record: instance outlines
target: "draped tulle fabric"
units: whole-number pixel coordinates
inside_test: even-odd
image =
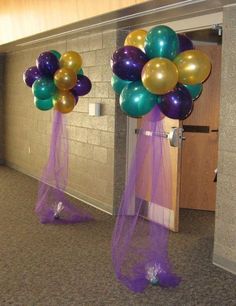
[[[168,233],[171,226],[172,218],[171,177],[170,154],[169,144],[164,131],[160,113],[158,107],[155,107],[152,112],[144,117],[140,128],[136,146],[126,185],[121,202],[112,239],[112,259],[115,272],[117,279],[134,292],[141,292],[150,284],[166,287],[173,287],[179,285],[180,279],[172,272],[170,262],[168,258]]]
[[[55,111],[53,120],[51,140],[50,151],[48,161],[45,167],[40,181],[37,201],[35,210],[42,224],[43,223],[74,223],[92,220],[92,217],[86,212],[72,204],[68,199],[65,193],[66,185],[67,187],[68,171],[68,138],[65,121],[66,120],[65,116],[59,112]]]

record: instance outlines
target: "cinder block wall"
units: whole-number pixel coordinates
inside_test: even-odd
[[[223,17],[223,37],[222,60],[221,100],[220,122],[219,159],[219,172],[217,186],[217,198],[216,215],[215,232],[214,253],[213,262],[218,265],[236,274],[236,187],[236,102],[236,18],[236,6],[233,6],[224,8]]]
[[[41,112],[34,107],[31,90],[23,84],[22,73],[28,67],[34,65],[35,60],[40,53],[46,50],[55,49],[62,53],[68,50],[74,50],[79,52],[83,59],[83,67],[85,74],[91,79],[93,86],[91,91],[86,97],[81,97],[77,105],[72,113],[65,115],[69,134],[69,177],[68,192],[79,198],[111,213],[117,205],[120,194],[114,191],[115,182],[119,181],[123,188],[124,178],[124,172],[120,171],[114,179],[115,167],[125,167],[122,161],[114,164],[115,138],[115,126],[117,126],[117,134],[121,141],[125,144],[126,126],[121,127],[114,122],[120,118],[120,110],[115,107],[116,98],[110,84],[111,75],[110,58],[117,46],[117,38],[116,31],[110,31],[62,41],[33,48],[29,48],[22,51],[9,53],[6,60],[5,115],[5,158],[8,165],[34,177],[39,178],[48,156],[53,111]],[[89,102],[101,102],[101,117],[94,117],[88,116],[88,108]],[[125,146],[121,149],[125,152]]]
[[[6,55],[2,54],[0,56],[0,165],[4,164],[4,85],[5,61],[5,56]]]

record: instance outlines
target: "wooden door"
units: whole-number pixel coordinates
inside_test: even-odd
[[[179,159],[180,154],[179,153],[180,149],[176,147],[172,147],[168,143],[168,147],[170,155],[170,159],[166,158],[166,162],[171,164],[165,166],[165,170],[170,169],[171,173],[172,202],[172,206],[170,209],[166,208],[164,210],[161,210],[161,215],[164,215],[163,224],[169,228],[173,231],[177,232],[179,224],[179,172],[180,174],[179,168],[180,164]],[[144,217],[148,218],[158,222],[159,212],[161,208],[157,203],[150,203],[150,197],[152,185],[151,179],[149,175],[151,172],[149,168],[144,166],[142,169],[142,179],[145,179],[146,185],[146,189],[150,191],[145,195],[145,199],[148,205],[146,210],[144,212]],[[175,120],[165,117],[163,120],[164,130],[168,133],[172,127],[179,127],[179,121]],[[136,128],[140,128],[141,124],[141,119],[139,119],[134,123]],[[140,197],[139,186],[136,186],[136,196]],[[147,165],[151,166],[150,165],[147,161]],[[135,120],[134,118],[129,120]]]
[[[215,210],[216,194],[216,182],[214,182],[215,175],[214,171],[217,167],[218,137],[219,116],[220,98],[221,55],[221,45],[198,45],[197,48],[208,54],[212,62],[212,69],[211,74],[207,81],[203,84],[203,91],[200,97],[194,103],[194,109],[190,117],[183,121],[184,135],[186,138],[182,145],[181,160],[180,199],[180,207],[185,208],[214,211]]]

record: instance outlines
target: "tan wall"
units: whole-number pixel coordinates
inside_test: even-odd
[[[113,11],[147,1],[148,0],[104,0],[100,1],[90,0],[69,0],[65,1],[61,0],[6,0],[4,1],[0,1],[0,44],[2,44],[36,34],[63,26],[86,19],[92,17]]]
[[[214,263],[236,273],[236,186],[236,102],[236,88],[235,84],[236,76],[236,18],[236,6],[232,6],[224,9],[223,16],[223,37],[222,60],[221,101],[220,123],[219,162],[217,189],[217,197],[216,218],[215,231],[214,254]]]
[[[5,63],[5,55],[0,55],[0,165],[3,164],[4,164],[4,73],[5,67],[4,69]]]
[[[72,113],[67,114],[69,135],[69,180],[68,191],[78,197],[109,212],[113,211],[114,156],[115,104],[115,96],[110,84],[111,72],[109,64],[110,57],[116,48],[116,32],[107,32],[60,42],[56,45],[46,45],[32,49],[7,54],[6,70],[5,123],[6,153],[5,157],[8,164],[19,170],[35,177],[40,177],[42,169],[46,162],[49,147],[50,135],[53,111],[41,112],[34,107],[32,94],[30,88],[26,87],[22,80],[22,73],[28,67],[33,65],[39,53],[46,50],[55,49],[61,52],[68,50],[75,50],[81,53],[84,63],[83,68],[85,73],[92,81],[93,87],[89,95],[80,98],[79,102]],[[88,116],[88,102],[100,102],[102,106],[102,116],[98,117]]]

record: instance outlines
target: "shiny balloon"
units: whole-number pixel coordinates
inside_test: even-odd
[[[131,83],[131,81],[123,80],[118,77],[115,75],[113,75],[111,79],[111,84],[113,89],[117,94],[121,94],[122,91],[124,87],[130,83]]]
[[[75,100],[75,98],[72,93],[71,93],[67,91],[59,91],[53,98],[53,100],[54,108],[58,111],[62,113],[68,113],[72,111],[76,103]]]
[[[41,100],[48,99],[55,94],[56,90],[56,86],[54,84],[53,80],[49,78],[43,77],[34,82],[32,87],[32,91],[35,97]]]
[[[39,71],[37,67],[35,66],[31,66],[33,67],[29,67],[24,73],[23,76],[23,80],[25,84],[29,87],[32,87],[33,83],[42,76]]]
[[[56,50],[50,50],[50,52],[54,54],[57,58],[59,60],[61,56],[61,54]]]
[[[181,53],[175,58],[174,62],[176,65],[178,69],[179,73],[179,82],[183,84],[192,85],[198,84],[204,82],[207,78],[209,75],[211,71],[211,63],[209,57],[203,52],[199,50],[189,50]]]
[[[192,42],[186,35],[182,34],[176,34],[178,35],[179,43],[179,52],[182,52],[188,50],[194,49],[193,43]]]
[[[201,94],[203,89],[203,85],[202,84],[190,85],[183,84],[185,88],[187,88],[191,95],[193,101],[195,101]]]
[[[146,114],[151,111],[151,110],[156,104],[156,100],[157,100],[156,96],[147,91],[144,86],[143,86],[141,81],[137,81],[131,83],[124,87],[124,88],[121,93],[120,98],[120,106],[123,112],[132,117],[140,117]]]
[[[174,59],[179,52],[179,40],[177,35],[174,30],[167,26],[161,25],[153,28],[149,31],[148,32],[146,37],[144,46],[145,50],[146,53],[149,58],[162,57],[167,58],[171,60]]]
[[[50,98],[42,100],[40,99],[34,98],[34,103],[36,107],[40,110],[45,111],[49,110],[53,108],[53,102],[51,96]]]
[[[84,75],[84,72],[82,68],[81,67],[77,74],[78,75]]]
[[[76,96],[83,96],[89,93],[92,87],[92,84],[88,77],[87,77],[83,75],[77,75],[77,81],[75,85],[71,90],[72,93]]]
[[[124,44],[124,46],[133,46],[138,48],[144,51],[144,44],[147,33],[147,31],[146,30],[138,29],[129,33],[126,38]]]
[[[67,90],[72,89],[75,85],[77,81],[77,77],[75,73],[72,69],[66,68],[62,68],[58,70],[57,70],[54,76],[54,82],[58,89],[59,88],[61,90]]]
[[[161,103],[159,104],[158,105],[160,109],[163,113],[166,116],[173,119],[183,120],[187,118],[190,114],[192,110],[193,106],[193,103],[192,98],[188,90],[181,84],[179,84],[174,90],[166,94],[161,97]]]
[[[79,98],[80,97],[74,94],[74,93],[70,91],[73,95],[75,99],[75,105],[77,105]]]
[[[55,55],[51,52],[44,52],[40,54],[36,61],[36,65],[38,69],[43,76],[49,77],[53,77],[54,73],[59,69],[59,62],[57,56]]]
[[[113,73],[123,80],[136,81],[141,79],[141,72],[143,67],[148,60],[147,56],[140,49],[133,46],[125,46],[115,51],[111,59],[111,66]]]
[[[178,79],[178,71],[175,65],[169,60],[165,58],[154,58],[147,62],[144,67],[142,71],[142,80],[143,84],[147,90],[154,94],[162,95],[165,94],[170,91],[176,86]]]
[[[63,54],[60,59],[60,64],[61,68],[69,68],[73,70],[77,74],[80,69],[81,69],[82,63],[82,59],[79,53],[78,53],[74,51],[68,51]]]

